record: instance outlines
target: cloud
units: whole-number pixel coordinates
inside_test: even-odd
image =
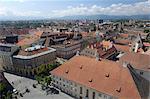
[[[88,6],[84,4],[79,4],[79,6],[73,6],[71,5],[69,6],[65,9],[59,10],[55,10],[49,11],[49,9],[47,9],[47,11],[38,10],[34,9],[36,10],[16,9],[12,9],[12,8],[7,6],[2,3],[0,3],[0,17],[3,16],[18,16],[35,17],[43,17],[47,18],[52,17],[61,17],[65,16],[82,15],[95,15],[99,14],[110,15],[133,15],[146,14],[150,14],[150,0],[147,0],[149,1],[135,3],[133,4],[121,4],[123,3],[113,4],[112,5],[105,7],[103,7],[95,4],[95,5]],[[3,1],[8,1],[23,2],[30,1],[28,0],[0,0],[0,2]]]
[[[37,17],[41,15],[42,15],[40,11],[32,11],[28,10],[30,11],[25,11],[15,10],[4,6],[0,5],[1,6],[0,9],[0,16],[5,16],[3,17],[8,16],[28,16],[26,17],[30,16],[33,17]]]
[[[6,15],[6,8],[4,7],[0,7],[0,17],[2,15]]]
[[[28,0],[0,0],[0,2],[21,2],[21,3],[26,1],[30,1]]]
[[[103,7],[95,5],[90,6],[86,6],[82,4],[78,6],[74,7],[70,6],[66,9],[62,10],[53,10],[52,13],[53,16],[56,17],[70,16],[77,15],[95,15],[99,14],[112,15],[133,15],[150,14],[150,0],[148,1],[135,3],[133,4],[121,4],[123,3],[116,4],[112,4],[112,5],[107,7]]]

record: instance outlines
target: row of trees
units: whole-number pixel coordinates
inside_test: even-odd
[[[3,93],[4,92],[6,88],[6,84],[2,82],[0,82],[0,93]]]
[[[45,85],[49,85],[51,81],[52,80],[50,76],[49,77],[50,73],[49,72],[54,69],[60,65],[59,63],[53,63],[55,64],[42,65],[40,66],[39,71],[38,70],[36,77],[35,75],[35,79],[39,82],[38,83]]]
[[[3,99],[12,99],[12,95],[10,91],[9,93],[6,89],[7,89],[7,85],[5,83],[1,82],[0,83],[0,99],[2,98]]]

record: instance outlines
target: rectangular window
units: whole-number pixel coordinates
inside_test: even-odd
[[[95,99],[95,92],[93,92],[93,99]]]
[[[103,95],[99,94],[99,98],[100,97]]]
[[[89,92],[88,88],[86,91],[86,96],[88,99]]]
[[[107,99],[107,97],[108,96],[104,95],[104,99]]]
[[[80,94],[82,94],[82,87],[80,87]]]

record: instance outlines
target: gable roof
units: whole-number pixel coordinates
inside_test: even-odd
[[[96,59],[91,58],[83,56],[75,56],[67,62],[50,72],[53,74],[75,82],[88,87],[96,90],[103,93],[113,96],[123,99],[139,99],[141,98],[137,89],[137,88],[128,68],[126,68],[122,66],[118,63],[112,61],[106,60],[97,61]],[[92,80],[90,83],[89,79],[93,79]],[[115,90],[120,90],[120,92],[118,92]],[[80,68],[82,65],[82,69]],[[68,73],[65,72],[68,71]]]

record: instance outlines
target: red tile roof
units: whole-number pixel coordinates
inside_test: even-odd
[[[67,62],[50,72],[53,73],[51,74],[57,75],[80,84],[96,90],[103,93],[113,96],[117,97],[120,99],[139,99],[141,98],[137,89],[137,88],[128,68],[126,68],[122,66],[118,63],[112,61],[106,60],[97,61],[96,59],[91,58],[83,56],[75,56]],[[115,91],[118,90],[121,88],[121,91],[119,92]],[[82,69],[79,67],[82,66]],[[92,78],[92,81],[88,81],[91,80]],[[68,73],[65,72],[68,71]],[[107,76],[108,74],[109,76],[109,77]]]
[[[132,52],[128,52],[130,53],[127,53],[120,58],[119,60],[121,63],[125,62],[129,62],[134,68],[147,71],[150,71],[150,56],[145,54],[136,53]]]
[[[130,48],[129,45],[124,45],[114,44],[115,48],[119,51],[126,52],[130,52]]]
[[[42,34],[42,32],[36,32],[32,35],[29,35],[29,37],[27,37],[19,41],[17,44],[19,46],[29,45],[33,43],[39,39],[40,39],[40,37]]]
[[[122,33],[124,34],[119,34],[120,37],[124,38],[128,38],[129,34]]]
[[[147,47],[150,47],[150,43],[144,42],[143,45]]]
[[[132,41],[127,39],[116,39],[115,42],[117,44],[127,45],[132,43]]]

